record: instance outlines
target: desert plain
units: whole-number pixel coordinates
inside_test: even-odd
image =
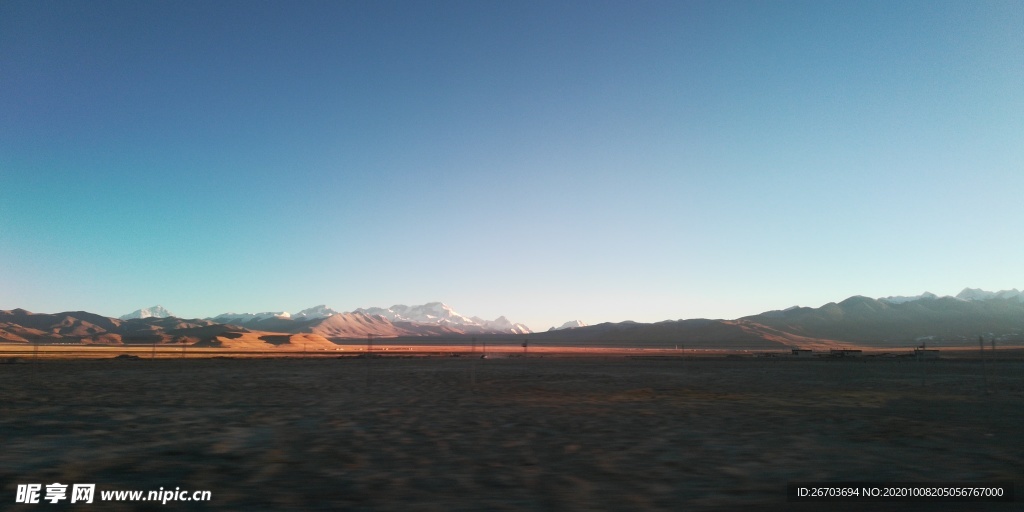
[[[909,358],[814,358],[680,357],[667,354],[533,354],[526,357],[366,357],[170,358],[19,359],[0,365],[0,509],[204,510],[508,510],[1021,510],[1017,503],[788,503],[785,490],[788,481],[1014,481],[1020,493],[1024,471],[1024,361],[947,358],[920,361]],[[13,503],[18,483],[95,483],[98,490],[210,490],[210,502],[107,502],[90,506]]]

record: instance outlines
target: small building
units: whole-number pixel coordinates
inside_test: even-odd
[[[808,349],[792,348],[792,356],[797,357],[813,357],[813,350]]]

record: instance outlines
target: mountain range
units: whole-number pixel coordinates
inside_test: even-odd
[[[933,346],[975,346],[979,335],[1002,343],[1024,344],[1024,293],[1015,289],[995,292],[967,288],[955,297],[941,297],[927,292],[915,297],[888,297],[880,299],[858,296],[826,304],[818,308],[798,307],[770,311],[733,320],[698,319],[666,321],[648,324],[634,322],[604,323],[592,326],[553,330],[533,335],[538,340],[554,342],[576,342],[617,346],[633,341],[650,346],[684,346],[714,348],[778,349],[788,347],[818,348],[861,347],[888,348],[925,344]]]
[[[218,324],[238,325],[256,330],[290,332],[301,332],[305,329],[337,337],[364,337],[369,334],[388,337],[401,336],[477,334],[528,334],[532,332],[526,325],[511,322],[502,315],[494,320],[463,316],[441,301],[416,306],[396,305],[387,308],[373,307],[342,313],[324,305],[311,307],[293,315],[287,312],[225,313],[203,319]],[[119,320],[174,317],[172,313],[162,306],[157,305],[120,316]],[[373,317],[381,317],[385,322]]]
[[[316,306],[292,315],[286,312],[268,312],[253,314],[226,313],[207,319],[217,323],[234,324],[257,330],[275,330],[283,332],[309,331],[333,337],[364,337],[370,334],[384,337],[407,336],[428,336],[474,334],[528,334],[533,332],[523,324],[514,323],[502,316],[494,320],[463,316],[441,301],[416,306],[396,305],[387,308],[373,307],[342,313],[323,305]]]
[[[45,314],[32,313],[22,309],[0,311],[0,342],[83,343],[95,344],[172,343],[196,343],[217,346],[215,341],[231,340],[228,344],[235,346],[253,337],[249,334],[262,333],[268,336],[282,334],[301,336],[306,343],[310,336],[338,340],[365,339],[369,336],[384,338],[458,337],[468,335],[523,335],[531,332],[525,325],[511,322],[503,316],[493,320],[462,316],[446,304],[435,302],[416,306],[395,305],[390,308],[371,308],[342,313],[323,305],[312,307],[293,315],[286,312],[226,313],[203,319],[180,319],[162,306],[140,309],[119,318],[110,318],[82,311]]]
[[[979,289],[966,288],[953,298],[964,301],[986,300],[995,298],[1014,299],[1024,301],[1024,292],[1014,289],[991,292]],[[894,296],[879,298],[878,300],[892,304],[896,304],[923,299],[937,299],[941,297],[927,291],[917,296]],[[941,298],[950,298],[948,296]]]
[[[460,315],[441,302],[412,306],[397,305],[389,308],[368,308],[342,313],[322,305],[292,315],[282,312],[255,313],[227,313],[204,319],[179,319],[160,306],[140,310],[116,319],[81,311],[52,314],[33,313],[20,309],[0,311],[0,342],[81,343],[93,344],[188,343],[209,346],[241,346],[295,342],[325,344],[337,341],[374,337],[411,339],[438,338],[453,342],[470,336],[515,339],[528,335],[531,342],[555,345],[587,345],[748,349],[820,348],[849,346],[870,347],[905,347],[922,343],[932,346],[973,346],[979,335],[1008,344],[1024,344],[1024,294],[1016,289],[993,292],[967,288],[955,297],[940,297],[927,292],[917,296],[887,297],[879,299],[857,296],[816,308],[798,307],[770,311],[733,320],[697,319],[641,323],[628,321],[587,326],[577,320],[541,333],[531,333],[524,325],[512,323],[503,316],[491,321]]]

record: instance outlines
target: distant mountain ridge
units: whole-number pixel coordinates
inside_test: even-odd
[[[861,346],[883,348],[912,346],[923,342],[936,346],[975,346],[978,335],[1002,342],[1024,345],[1024,294],[1014,289],[995,292],[967,288],[955,297],[940,297],[928,292],[912,297],[888,297],[880,299],[856,296],[816,308],[794,306],[783,310],[774,310],[733,320],[715,320],[703,319],[666,321],[649,324],[633,322],[607,323],[535,334],[537,338],[553,342],[584,342],[617,345],[633,342],[662,346],[744,347],[750,349],[777,349],[781,347],[828,347]]]
[[[286,312],[262,312],[253,314],[249,313],[235,313],[231,312],[222,314],[206,319],[219,323],[242,324],[276,318],[279,319],[290,319],[291,315]]]
[[[855,296],[816,308],[793,307],[730,320],[697,319],[664,321],[655,323],[621,322],[582,326],[580,322],[568,322],[562,328],[536,334],[517,330],[521,327],[503,317],[490,321],[462,316],[443,303],[363,309],[343,314],[322,305],[291,315],[285,313],[225,314],[209,319],[183,319],[166,315],[156,307],[134,312],[135,318],[116,319],[81,311],[41,314],[19,309],[0,311],[0,342],[127,344],[138,343],[199,343],[205,346],[228,346],[226,339],[257,346],[261,343],[327,343],[331,340],[357,339],[369,337],[442,337],[450,339],[477,334],[511,339],[528,333],[532,342],[549,344],[750,349],[820,348],[850,346],[902,348],[925,342],[932,346],[974,346],[979,335],[1006,344],[1024,345],[1024,294],[1015,289],[992,292],[967,288],[955,297],[940,297],[927,292],[918,296],[874,298]]]
[[[293,315],[285,311],[275,312],[270,311],[257,313],[236,313],[232,312],[220,314],[214,317],[210,317],[207,319],[223,323],[246,323],[256,321],[260,321],[274,318],[281,319],[310,320],[308,319],[326,318],[341,313],[324,305],[319,305],[301,311]]]
[[[357,309],[353,312],[381,316],[393,322],[406,322],[444,326],[476,333],[498,332],[512,334],[528,334],[532,332],[528,327],[520,323],[513,323],[503,316],[490,321],[477,317],[467,317],[457,313],[449,306],[441,302],[433,302],[418,306],[393,305],[389,308],[374,307]]]
[[[962,300],[987,300],[1000,298],[1005,299],[1016,299],[1024,302],[1024,292],[1017,290],[1016,288],[1008,290],[1002,290],[998,292],[990,292],[979,289],[966,288],[955,297]]]
[[[883,346],[904,344],[927,340],[949,344],[973,344],[979,335],[1001,338],[1006,341],[1024,341],[1024,302],[1017,297],[995,297],[979,300],[967,300],[954,297],[938,297],[930,294],[914,300],[890,301],[854,296],[838,303],[829,303],[817,308],[797,308],[784,311],[774,311],[741,318],[740,320],[755,323],[794,334],[819,339],[833,339],[853,343]]]
[[[292,318],[324,318],[341,313],[325,305],[319,305],[301,311],[292,316]]]
[[[67,343],[72,342],[99,344],[145,343],[179,342],[183,340],[195,341],[214,332],[233,330],[246,331],[241,328],[218,325],[207,320],[185,320],[173,317],[149,316],[124,320],[106,317],[82,311],[63,312],[54,314],[34,313],[21,309],[0,311],[0,341],[15,342]]]
[[[982,300],[987,300],[1000,298],[1005,299],[1016,299],[1024,302],[1024,292],[1014,289],[991,292],[979,289],[966,288],[952,298],[965,301]],[[920,295],[914,296],[895,296],[880,298],[878,300],[892,304],[896,304],[918,300],[931,300],[940,298],[935,294],[926,291]],[[943,298],[947,298],[950,296],[944,296]]]
[[[368,335],[382,338],[443,336],[456,337],[470,334],[505,335],[522,334],[511,329],[516,325],[502,318],[490,322],[494,329],[479,325],[454,325],[447,323],[419,323],[407,321],[393,322],[382,316],[358,312],[333,314],[326,317],[317,317],[311,314],[290,316],[278,313],[254,314],[225,314],[209,319],[183,319],[172,317],[147,316],[122,320],[80,311],[51,314],[39,314],[20,309],[0,312],[0,342],[17,343],[151,344],[156,343],[198,343],[204,346],[223,346],[224,339],[236,340],[244,333],[285,334],[305,337],[307,344],[310,339],[365,339]],[[252,342],[251,336],[245,335],[247,342]]]
[[[395,305],[388,308],[373,307],[369,308],[359,308],[351,312],[342,313],[323,305],[314,306],[293,315],[286,312],[240,313],[224,313],[208,319],[218,323],[228,323],[266,330],[276,329],[291,332],[297,328],[309,328],[316,332],[320,331],[337,333],[330,336],[350,335],[355,337],[370,334],[382,336],[452,335],[463,334],[528,334],[533,332],[522,323],[513,323],[503,316],[491,321],[462,315],[443,302],[432,302],[418,306]],[[325,327],[316,327],[335,316],[339,318],[327,323]],[[388,327],[374,317],[384,319]]]

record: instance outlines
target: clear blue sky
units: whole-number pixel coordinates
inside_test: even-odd
[[[0,309],[86,310],[113,316],[160,303],[182,316],[206,316],[228,311],[300,310],[323,302],[339,310],[443,300],[464,314],[492,318],[503,314],[538,331],[566,321],[652,321],[695,317],[732,318],[796,304],[813,307],[852,295],[954,294],[966,286],[994,289],[1024,286],[1024,3],[1017,1],[760,1],[578,2],[538,1],[103,1],[0,1]]]

